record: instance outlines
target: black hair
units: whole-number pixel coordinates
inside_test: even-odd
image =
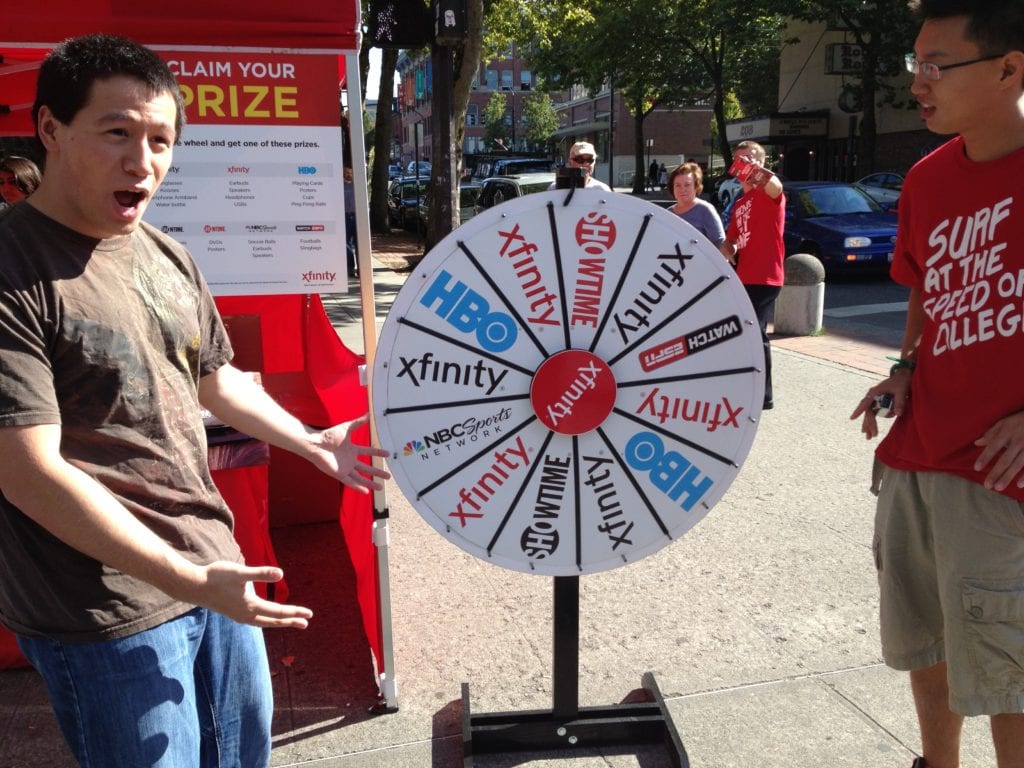
[[[146,84],[154,94],[168,92],[174,98],[176,106],[175,137],[179,140],[185,121],[184,103],[176,79],[164,61],[151,50],[129,39],[105,34],[94,34],[65,40],[50,52],[40,67],[32,116],[38,132],[38,115],[42,106],[46,106],[58,121],[67,125],[87,103],[94,82],[118,76],[127,76]]]
[[[912,12],[921,20],[945,18],[964,16],[968,21],[966,29],[967,37],[976,43],[982,55],[997,55],[1015,51],[1024,51],[1024,3],[1020,0],[909,0],[908,4]]]

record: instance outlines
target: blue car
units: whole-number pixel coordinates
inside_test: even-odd
[[[785,182],[786,205],[784,239],[786,254],[808,253],[820,259],[828,272],[885,271],[891,262],[897,229],[897,216],[852,184],[837,182]]]

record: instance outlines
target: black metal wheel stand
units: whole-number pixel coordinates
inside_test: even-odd
[[[687,755],[652,672],[642,675],[642,686],[650,695],[653,701],[581,708],[578,703],[579,671],[579,576],[554,577],[553,626],[553,709],[471,714],[469,683],[462,683],[464,768],[473,768],[475,754],[571,750],[663,742],[675,768],[690,768]]]

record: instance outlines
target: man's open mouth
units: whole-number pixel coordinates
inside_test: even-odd
[[[121,206],[127,208],[132,208],[136,207],[145,199],[146,195],[144,191],[135,191],[127,190],[114,192],[117,203]]]

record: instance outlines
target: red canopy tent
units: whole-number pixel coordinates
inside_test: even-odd
[[[44,13],[27,3],[10,4],[0,16],[0,136],[25,136],[34,133],[30,115],[38,64],[50,47],[71,36],[100,32],[123,35],[157,49],[337,53],[350,104],[360,104],[357,54],[360,46],[360,9],[358,0],[308,0],[302,3],[282,3],[278,0],[247,0],[244,6],[224,0],[181,0],[173,6],[148,6],[125,0],[52,0]],[[355,370],[360,360],[342,345],[327,322],[317,295],[219,299],[223,314],[260,315],[263,327],[279,329],[281,312],[297,321],[289,327],[302,337],[277,345],[262,337],[259,355],[269,369],[270,390],[301,418],[346,419],[365,411],[367,394]],[[388,709],[397,708],[397,692],[394,680],[387,567],[386,500],[382,493],[372,497],[344,493],[339,514],[359,581],[358,589],[367,635],[377,663],[382,697]],[[375,348],[375,335],[365,166],[357,160],[365,156],[361,131],[351,131],[357,199],[357,232],[364,315],[372,320],[363,330],[370,365]],[[296,357],[287,350],[298,345],[307,352],[298,357],[304,384],[273,391],[274,380],[292,381],[283,358]]]

